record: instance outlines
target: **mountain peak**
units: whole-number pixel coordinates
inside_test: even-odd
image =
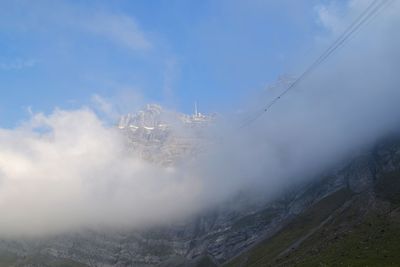
[[[196,155],[200,149],[199,147],[207,141],[203,130],[212,122],[215,116],[209,116],[197,112],[191,115],[170,111],[156,104],[148,104],[142,109],[135,113],[121,116],[118,127],[126,136],[128,141],[128,148],[138,154],[143,158],[152,162],[157,162],[166,165],[170,165],[183,157]]]

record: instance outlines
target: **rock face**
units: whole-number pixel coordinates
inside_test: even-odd
[[[20,258],[32,255],[37,255],[59,259],[66,259],[89,266],[194,266],[206,258],[208,267],[229,262],[241,253],[255,246],[262,240],[267,240],[311,210],[321,201],[343,195],[367,193],[396,201],[400,200],[396,186],[400,188],[400,184],[396,176],[387,176],[400,171],[400,139],[394,139],[380,143],[371,151],[353,159],[349,164],[314,181],[291,190],[283,196],[272,201],[250,201],[245,197],[238,196],[238,198],[181,223],[142,231],[122,232],[107,232],[85,231],[38,240],[11,241],[7,240],[0,241],[0,249],[15,254]],[[200,151],[203,143],[208,141],[203,128],[213,122],[213,117],[199,114],[187,115],[164,112],[160,106],[150,105],[139,113],[122,117],[118,126],[126,135],[130,149],[140,152],[144,159],[165,165],[174,164],[183,158],[194,155]],[[325,220],[339,208],[328,201]],[[22,264],[14,266],[32,266]]]
[[[207,116],[197,112],[192,115],[188,115],[167,111],[157,105],[152,104],[147,106],[142,110],[135,114],[131,114],[121,117],[118,127],[127,137],[127,147],[135,153],[140,155],[144,159],[153,162],[160,163],[163,165],[170,165],[175,163],[184,158],[193,157],[200,151],[202,147],[208,140],[204,129],[214,121],[215,116]]]

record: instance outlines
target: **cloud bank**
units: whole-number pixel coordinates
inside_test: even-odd
[[[394,2],[358,33],[343,47],[334,53],[332,57],[276,103],[273,107],[252,123],[241,129],[228,126],[224,133],[224,148],[214,152],[217,156],[211,165],[204,164],[210,168],[206,177],[216,173],[229,178],[229,184],[235,184],[235,188],[258,188],[267,195],[272,195],[284,187],[309,179],[330,167],[359,153],[381,137],[399,131],[400,127],[400,107],[397,103],[400,99],[400,78],[398,74],[400,51],[400,36],[395,30],[399,25],[400,3]],[[331,4],[315,9],[324,12],[318,12],[318,18],[328,35],[318,37],[318,43],[324,44],[335,39],[340,32],[335,30],[340,27],[336,22],[341,20],[350,21],[361,13],[368,3],[364,1],[350,1],[339,8]],[[288,85],[279,85],[270,87],[261,96],[249,101],[246,110],[253,110],[249,117],[265,107]],[[221,166],[231,166],[221,173]],[[219,192],[224,191],[225,183]],[[244,123],[240,119],[239,126]]]
[[[400,77],[398,73],[400,58],[400,38],[398,31],[400,24],[400,3],[394,2],[391,6],[332,58],[258,120],[244,129],[238,129],[239,123],[233,119],[225,118],[209,131],[216,137],[214,145],[196,160],[173,168],[166,168],[146,162],[133,153],[128,153],[125,140],[118,130],[108,125],[89,108],[74,110],[56,110],[50,114],[37,114],[17,128],[0,130],[0,210],[2,216],[0,223],[0,236],[5,237],[59,233],[91,227],[131,228],[171,222],[176,219],[183,218],[227,199],[241,190],[258,188],[267,196],[272,196],[289,185],[299,182],[367,146],[378,138],[399,128],[400,116]],[[350,1],[343,19],[354,16],[363,5],[363,1]],[[283,88],[276,87],[265,92],[262,103],[266,103]],[[327,6],[321,14],[325,17],[340,16]],[[113,110],[101,98],[102,110]],[[260,101],[250,101],[249,106],[258,106]]]
[[[117,227],[136,226],[151,223],[167,222],[179,214],[188,213],[197,205],[202,187],[200,180],[185,174],[152,165],[127,152],[127,148],[122,135],[117,129],[105,126],[99,118],[89,109],[70,111],[57,110],[49,116],[38,114],[18,129],[0,131],[1,150],[0,155],[0,209],[4,216],[0,223],[0,235],[6,235],[55,233],[83,227]]]

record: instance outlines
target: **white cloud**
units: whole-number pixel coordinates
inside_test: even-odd
[[[95,94],[96,95],[93,95],[91,99],[94,104],[96,109],[105,114],[109,117],[115,119],[119,116],[122,115],[117,113],[114,106],[108,101],[103,97],[99,95]]]
[[[83,227],[136,227],[154,223],[165,222],[196,210],[203,201],[198,199],[203,193],[202,181],[186,173],[163,168],[150,164],[127,152],[125,139],[116,129],[105,126],[89,108],[71,111],[56,110],[50,115],[37,114],[28,122],[17,129],[12,130],[0,129],[0,136],[0,208],[3,218],[0,222],[0,236],[38,235],[79,229]]]
[[[381,0],[377,1],[373,0],[351,0],[341,1],[333,0],[325,4],[316,5],[315,10],[317,13],[317,23],[321,25],[329,31],[334,36],[338,35],[344,31],[358,16],[362,14],[369,5],[374,4],[375,7],[381,4],[386,2],[386,7],[393,1]],[[392,7],[398,5],[393,3]]]
[[[166,60],[163,75],[163,92],[164,96],[168,102],[171,102],[174,96],[174,87],[177,79],[178,79],[180,72],[180,67],[178,61],[173,57],[171,57]]]
[[[111,85],[114,88],[116,88],[113,96],[106,97],[95,94],[91,97],[91,103],[90,107],[94,110],[99,114],[101,118],[112,123],[113,124],[120,119],[120,116],[128,114],[136,111],[145,105],[149,103],[149,101],[146,101],[141,90],[137,88],[128,87],[121,84],[116,83]]]
[[[83,28],[87,30],[92,33],[108,39],[116,44],[121,45],[133,50],[146,50],[151,48],[152,44],[146,36],[144,32],[140,29],[137,23],[133,17],[121,14],[103,13],[97,13],[96,15],[87,17],[82,23]]]
[[[23,69],[30,68],[34,67],[37,63],[37,61],[32,59],[15,59],[15,60],[8,62],[0,62],[0,69],[3,70],[19,70]]]
[[[73,230],[85,227],[107,226],[112,227],[140,227],[184,217],[212,204],[220,202],[238,191],[247,188],[257,188],[266,196],[271,197],[287,185],[302,181],[306,178],[369,144],[386,133],[398,129],[400,120],[399,92],[400,78],[399,74],[400,40],[397,32],[400,24],[399,5],[397,4],[380,16],[330,60],[277,103],[263,116],[247,128],[239,130],[235,127],[220,125],[214,130],[220,138],[217,144],[196,160],[172,169],[164,168],[141,160],[137,155],[128,153],[124,139],[116,129],[109,127],[88,108],[69,111],[57,110],[49,115],[38,114],[18,129],[0,129],[0,221],[0,236],[31,235]],[[98,98],[97,102],[105,112],[114,110],[104,99]]]
[[[316,6],[315,10],[316,10],[318,17],[318,23],[324,27],[329,31],[334,34],[337,35],[343,31],[348,24],[344,19],[345,16],[339,12],[344,10],[342,8],[337,2],[330,2],[329,4],[325,5],[320,5]]]
[[[134,16],[123,13],[116,13],[105,9],[101,9],[97,3],[90,5],[82,5],[81,3],[70,1],[56,1],[40,0],[39,3],[32,3],[28,1],[16,1],[8,3],[0,2],[1,27],[10,30],[17,32],[35,32],[39,38],[44,33],[50,37],[54,36],[56,39],[59,32],[63,32],[63,36],[69,38],[74,38],[77,32],[84,32],[89,35],[106,39],[116,45],[135,50],[146,50],[151,48],[152,44],[144,30],[139,25]]]

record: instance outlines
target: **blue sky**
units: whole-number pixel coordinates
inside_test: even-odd
[[[94,94],[121,104],[121,112],[126,112],[146,102],[155,102],[185,112],[191,112],[194,101],[198,101],[202,112],[219,112],[239,106],[242,99],[262,89],[282,74],[297,74],[315,57],[317,36],[324,36],[326,30],[320,23],[316,7],[333,1],[302,0],[254,0],[250,1],[224,0],[185,1],[181,0],[130,1],[126,0],[106,1],[22,1],[0,1],[0,127],[11,127],[28,117],[28,107],[35,112],[50,112],[55,107],[70,109],[92,104]],[[347,1],[334,1],[338,5]]]

